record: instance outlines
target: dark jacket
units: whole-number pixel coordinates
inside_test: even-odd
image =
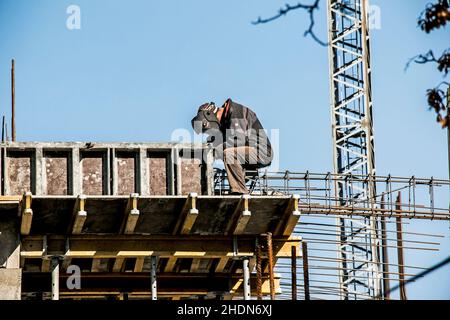
[[[244,146],[257,148],[261,166],[269,166],[273,158],[273,152],[271,144],[261,123],[255,113],[250,109],[242,105],[232,101],[230,98],[229,109],[224,111],[221,122],[221,129],[223,137],[223,148],[224,150],[231,147],[237,147]]]

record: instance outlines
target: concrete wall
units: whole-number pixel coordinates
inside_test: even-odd
[[[211,194],[213,189],[212,154],[208,146],[199,144],[149,143],[32,143],[16,142],[1,144],[1,162],[0,171],[3,178],[1,189],[1,195],[20,195],[26,192],[31,192],[35,195],[128,195],[132,193],[138,193],[142,195],[164,195],[187,194],[194,191],[200,194]]]
[[[20,257],[19,219],[16,218],[18,214],[16,205],[11,205],[11,207],[5,206],[2,209],[0,213],[0,300],[20,300],[21,294],[21,280]]]

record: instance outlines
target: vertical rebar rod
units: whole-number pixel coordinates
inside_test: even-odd
[[[274,270],[273,259],[273,254],[272,237],[272,233],[268,232],[270,233],[267,233],[267,243],[268,263],[269,271],[270,291],[270,295],[272,300],[276,299],[275,298]]]
[[[152,255],[151,258],[151,296],[152,300],[157,300],[157,279],[156,275],[157,263],[157,257]]]
[[[15,116],[15,61],[16,60],[12,59],[11,76],[11,94],[12,108],[11,123],[12,129],[12,140],[13,142],[16,141],[16,135]]]
[[[59,258],[57,257],[52,257],[51,260],[51,278],[52,284],[51,288],[52,292],[52,300],[59,300],[59,270],[60,272]]]
[[[388,247],[388,242],[386,232],[386,223],[384,215],[380,218],[381,222],[381,227],[382,249],[383,272],[383,298],[389,300],[390,298],[390,291],[389,270]],[[383,192],[381,199],[381,209],[383,213],[385,208],[385,202],[384,204],[385,196]]]
[[[5,116],[3,116],[2,121],[2,142],[5,142],[5,137],[6,139],[5,132],[6,134],[5,129],[6,120]]]
[[[450,84],[447,91],[447,116],[448,120],[447,125],[447,129],[448,147],[448,161],[449,177],[450,180]],[[449,211],[450,209],[450,199],[449,201]],[[449,185],[449,189],[450,191],[450,187]]]
[[[307,242],[303,241],[302,242],[302,254],[303,266],[304,286],[304,292],[305,300],[310,300],[309,280],[309,275],[308,256],[308,251]]]
[[[244,284],[243,282],[244,288],[244,300],[249,300],[251,299],[250,284],[250,277],[249,262],[249,258],[247,257],[246,256],[243,260],[243,272]]]
[[[292,289],[291,287],[292,295],[292,300],[297,300],[297,255],[296,248],[297,247],[293,246],[291,248],[291,277]]]
[[[9,142],[9,136],[8,129],[8,125],[9,124],[5,123],[6,138],[6,141]]]
[[[407,300],[405,284],[404,265],[403,247],[402,226],[402,219],[400,215],[397,215],[396,219],[397,231],[397,244],[398,266],[399,279],[400,291],[400,300]],[[396,209],[399,214],[401,211],[401,193],[398,193]]]
[[[256,249],[256,274],[257,278],[256,282],[257,290],[257,298],[258,300],[262,300],[262,264],[261,249],[261,245],[258,243],[257,242]]]

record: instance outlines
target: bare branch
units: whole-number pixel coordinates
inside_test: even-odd
[[[415,56],[409,60],[405,67],[405,72],[406,72],[412,63],[422,64],[431,63],[435,63],[439,66],[437,67],[439,71],[444,73],[444,76],[447,76],[450,70],[450,48],[445,50],[442,54],[440,58],[437,58],[432,50],[429,51],[425,54],[420,54]]]
[[[319,4],[320,0],[315,0],[313,4],[309,5],[299,3],[295,5],[286,4],[285,7],[280,8],[278,14],[268,18],[263,19],[259,16],[257,21],[252,22],[253,25],[263,24],[271,22],[280,18],[287,15],[288,13],[292,11],[301,9],[306,11],[309,15],[310,20],[310,24],[307,30],[305,30],[304,35],[305,37],[309,35],[318,43],[323,46],[328,46],[328,43],[323,41],[315,34],[314,30],[315,22],[315,18],[314,14],[319,8]]]

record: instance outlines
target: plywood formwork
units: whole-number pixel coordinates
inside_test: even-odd
[[[158,295],[175,299],[190,296],[218,296],[225,297],[242,296],[243,284],[242,259],[250,259],[250,267],[254,269],[256,244],[269,232],[273,234],[274,259],[290,256],[292,245],[300,252],[300,239],[289,237],[298,218],[298,196],[265,197],[213,196],[213,175],[211,150],[205,145],[155,144],[44,143],[11,143],[2,147],[1,165],[3,181],[0,199],[0,211],[7,221],[1,221],[0,231],[13,228],[11,234],[19,234],[20,251],[14,250],[14,246],[2,251],[3,265],[15,251],[18,269],[23,273],[19,280],[23,297],[41,296],[51,289],[51,270],[56,257],[61,262],[60,295],[66,298],[93,298],[125,294],[136,297],[150,296],[150,257],[157,257]],[[66,273],[72,265],[80,269],[83,283],[81,290],[69,290],[65,284],[70,274]],[[268,254],[264,252],[261,257],[265,271],[261,276],[263,294],[269,294]],[[256,275],[250,277],[252,292],[256,294]],[[275,276],[276,291],[280,286],[280,278]]]
[[[49,290],[49,268],[44,268],[45,262],[56,256],[70,265],[78,265],[82,272],[83,285],[81,290],[70,290],[61,286],[61,295],[66,297],[85,296],[106,296],[125,292],[138,296],[150,295],[149,256],[158,256],[158,277],[161,281],[158,291],[166,297],[175,297],[181,295],[207,295],[215,292],[221,295],[240,295],[242,288],[242,258],[255,259],[256,241],[268,232],[274,232],[273,249],[275,258],[290,257],[292,245],[300,252],[300,239],[289,236],[293,218],[299,220],[299,213],[292,211],[295,198],[290,196],[278,197],[198,196],[191,194],[187,196],[84,196],[82,211],[86,213],[86,218],[78,233],[73,232],[80,209],[80,198],[73,196],[33,196],[29,209],[33,212],[30,230],[21,237],[21,253],[24,295]],[[263,293],[268,294],[268,271],[262,275]],[[134,210],[136,216],[129,229],[130,213]],[[244,212],[249,215],[243,226],[241,217]],[[194,208],[196,217],[192,220],[189,216]],[[66,279],[71,275],[62,273],[61,279]],[[253,274],[252,281],[254,291],[256,279]],[[262,254],[263,261],[267,261],[268,255]],[[142,282],[143,277],[149,281]]]
[[[151,143],[45,143],[9,142],[1,144],[1,172],[3,179],[1,195],[21,195],[26,192],[30,192],[35,195],[128,195],[132,193],[138,193],[142,195],[183,195],[193,192],[200,194],[213,194],[213,172],[212,167],[213,161],[211,150],[207,145],[199,144]]]

